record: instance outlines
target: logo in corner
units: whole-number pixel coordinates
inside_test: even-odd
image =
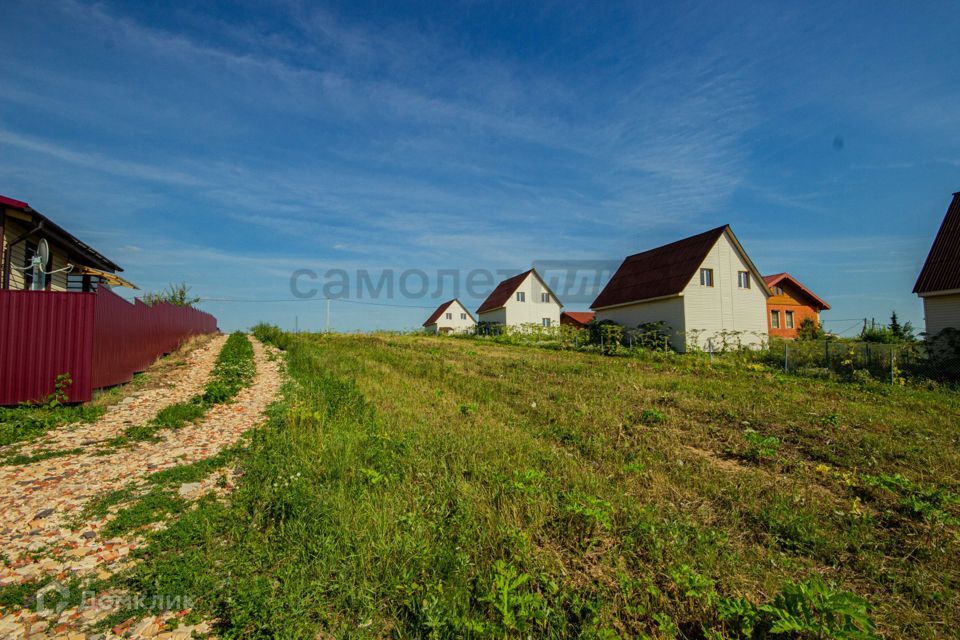
[[[43,612],[52,611],[58,614],[62,612],[67,608],[69,601],[70,589],[58,581],[53,580],[37,591],[35,596],[36,602],[36,612]]]

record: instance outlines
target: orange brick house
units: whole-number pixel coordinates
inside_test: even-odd
[[[763,277],[772,294],[767,301],[769,333],[771,337],[796,338],[798,334],[797,330],[805,319],[811,319],[820,327],[820,312],[831,309],[829,305],[787,272]]]

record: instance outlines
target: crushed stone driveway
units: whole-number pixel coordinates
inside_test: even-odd
[[[81,454],[49,459],[23,465],[0,468],[0,547],[7,560],[0,565],[0,586],[50,577],[61,581],[75,577],[90,575],[104,576],[124,567],[130,551],[138,546],[136,540],[102,540],[97,530],[104,521],[83,522],[77,529],[77,521],[85,505],[91,500],[126,486],[131,486],[149,474],[210,457],[238,442],[243,433],[261,424],[267,407],[279,391],[281,384],[281,360],[272,349],[251,338],[255,353],[256,373],[252,385],[241,390],[233,402],[214,406],[200,422],[174,431],[160,431],[158,442],[138,442],[107,455]],[[59,633],[45,634],[48,621],[42,621],[45,629],[38,634],[31,633],[30,625],[40,623],[33,611],[25,609],[0,617],[0,638],[85,637],[74,628],[58,627]],[[101,418],[115,424],[124,424],[122,414],[126,406],[132,412],[141,408],[121,403],[116,411]],[[92,424],[91,432],[106,433],[111,428]],[[145,420],[138,412],[137,425]],[[214,360],[218,349],[214,344]]]

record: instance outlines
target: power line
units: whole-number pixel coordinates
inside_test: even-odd
[[[418,309],[435,309],[435,305],[408,305],[356,300],[341,298],[286,298],[264,299],[243,299],[235,298],[203,297],[201,302],[225,302],[248,303],[268,303],[291,302],[306,302],[329,301],[360,305],[401,308]]]

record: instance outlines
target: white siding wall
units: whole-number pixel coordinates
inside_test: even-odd
[[[700,267],[714,269],[714,287],[701,286],[699,268],[684,291],[685,330],[691,339],[696,335],[700,347],[704,349],[712,338],[715,345],[719,345],[721,332],[737,332],[742,345],[758,346],[766,340],[768,329],[766,317],[766,296],[763,292],[762,285],[751,273],[751,285],[749,289],[739,289],[738,284],[738,271],[749,271],[749,267],[725,233],[711,250]]]
[[[482,322],[502,324],[506,325],[506,312],[505,308],[501,308],[478,314],[478,321]]]
[[[641,324],[662,321],[671,328],[671,343],[674,348],[680,351],[684,351],[684,303],[682,298],[678,296],[661,300],[622,306],[596,311],[596,321],[611,320],[627,328],[634,328]]]
[[[949,327],[960,329],[960,293],[951,295],[931,296],[923,297],[925,317],[926,333],[932,336]]]
[[[470,330],[475,326],[475,322],[465,308],[456,300],[444,311],[438,319],[435,324],[426,326],[427,330],[437,333],[454,332],[461,333]],[[452,314],[452,319],[445,318],[447,313]],[[461,314],[466,315],[465,319],[461,318]]]

